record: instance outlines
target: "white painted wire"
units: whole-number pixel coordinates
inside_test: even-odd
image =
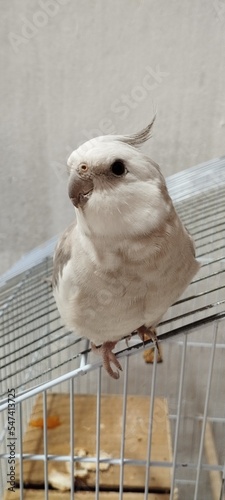
[[[128,367],[129,359],[127,355],[125,358],[124,383],[123,388],[123,400],[122,419],[121,440],[120,461],[120,477],[119,482],[120,480],[119,487],[119,500],[123,500],[123,494],[124,472],[124,458],[125,446],[126,426],[126,422],[127,402],[128,380]]]
[[[43,390],[43,438],[44,458],[44,479],[45,491],[44,489],[45,495],[45,500],[48,500],[48,446],[47,425],[47,392]]]
[[[214,324],[213,329],[213,333],[212,348],[210,361],[209,368],[207,384],[205,399],[205,403],[203,416],[201,436],[200,442],[198,459],[197,464],[197,469],[195,486],[194,499],[192,500],[198,500],[198,496],[200,479],[201,466],[202,462],[202,458],[204,443],[204,439],[207,416],[209,399],[209,398],[212,379],[212,375],[214,359],[216,346],[216,342],[218,326],[218,322]]]
[[[149,421],[148,434],[147,451],[146,470],[145,479],[145,483],[144,500],[148,500],[149,485],[150,469],[151,451],[152,439],[153,421],[154,413],[155,393],[156,381],[157,359],[158,353],[156,347],[154,347],[154,356],[153,369],[151,387],[150,403],[149,412]]]
[[[178,446],[179,432],[181,420],[181,416],[182,394],[184,381],[185,369],[186,354],[187,344],[187,336],[185,336],[183,341],[183,345],[181,362],[180,375],[180,379],[178,395],[177,411],[176,424],[174,441],[173,452],[173,460],[172,477],[171,481],[170,500],[173,500],[173,496],[175,487],[175,478],[176,470],[177,454]]]
[[[71,481],[71,485],[70,500],[74,500],[74,380],[72,377],[69,382],[70,405],[70,465]]]
[[[101,425],[100,427],[101,419],[101,381],[102,371],[100,366],[98,370],[97,389],[96,411],[96,472],[95,493],[95,500],[99,500],[99,478],[100,466],[99,462],[100,458],[100,437]]]

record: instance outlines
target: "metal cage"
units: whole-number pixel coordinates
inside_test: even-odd
[[[0,393],[0,496],[5,500],[29,499],[126,500],[192,500],[225,500],[225,267],[225,159],[221,158],[198,166],[171,176],[167,181],[169,191],[179,214],[195,240],[197,256],[201,263],[201,269],[181,299],[169,309],[158,329],[158,336],[164,362],[159,363],[150,340],[143,345],[134,335],[127,346],[124,340],[118,344],[118,355],[124,371],[116,382],[102,371],[101,360],[90,352],[88,341],[63,328],[48,281],[52,271],[52,254],[56,239],[31,252],[0,279],[1,336]]]

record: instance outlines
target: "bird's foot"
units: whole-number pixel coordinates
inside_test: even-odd
[[[137,329],[137,332],[140,338],[143,342],[144,344],[145,340],[147,340],[151,339],[154,343],[157,349],[159,357],[160,355],[161,357],[159,346],[156,331],[153,327],[148,328],[145,326],[143,325]]]
[[[117,342],[108,341],[103,343],[100,347],[97,347],[92,341],[91,344],[91,348],[94,353],[99,354],[102,356],[103,362],[103,366],[107,372],[112,378],[117,379],[119,378],[119,372],[118,370],[122,371],[122,368],[119,362],[116,357],[115,353],[112,352],[112,349],[114,349],[117,343]],[[117,371],[113,371],[110,364],[111,363],[118,369]]]

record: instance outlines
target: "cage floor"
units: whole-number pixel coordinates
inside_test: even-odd
[[[146,461],[147,445],[149,425],[149,413],[150,401],[148,396],[128,396],[127,403],[127,409],[124,458],[136,461],[141,460]],[[70,400],[68,394],[48,394],[47,399],[47,415],[49,423],[56,421],[56,426],[52,425],[47,431],[47,447],[49,455],[65,456],[70,454]],[[119,395],[101,395],[101,422],[100,449],[110,455],[112,459],[120,458],[122,428],[123,397]],[[74,400],[75,415],[74,420],[74,437],[75,449],[85,449],[91,457],[96,455],[96,395],[75,395]],[[156,398],[154,405],[151,456],[151,461],[171,462],[172,458],[170,428],[167,402],[166,398]],[[34,406],[30,421],[27,427],[23,442],[23,453],[34,454],[44,454],[43,428],[33,426],[41,424],[43,416],[43,398],[39,395]],[[146,465],[128,464],[124,466],[124,490],[135,492],[136,499],[138,492],[144,491],[146,469]],[[44,488],[44,465],[42,460],[25,460],[23,466],[23,481],[27,488]],[[149,492],[164,493],[163,500],[170,489],[170,469],[166,467],[150,467]],[[99,482],[101,491],[107,490],[118,491],[120,482],[120,466],[111,464],[108,470],[100,471]],[[76,484],[77,488],[84,490],[95,489],[96,472],[90,471],[86,479],[82,479],[81,488],[79,488],[79,479]],[[68,474],[65,461],[49,461],[48,472],[51,478],[53,470],[64,474]],[[19,471],[17,471],[16,480],[19,484]],[[87,498],[92,498],[89,490]],[[154,494],[152,498],[161,498]],[[113,495],[105,498],[114,499]]]

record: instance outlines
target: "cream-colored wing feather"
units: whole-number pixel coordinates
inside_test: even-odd
[[[54,263],[53,268],[52,285],[54,289],[57,286],[59,278],[62,274],[63,269],[66,264],[71,257],[71,236],[74,229],[76,225],[76,222],[73,222],[64,232],[61,237],[56,247],[53,259]]]

